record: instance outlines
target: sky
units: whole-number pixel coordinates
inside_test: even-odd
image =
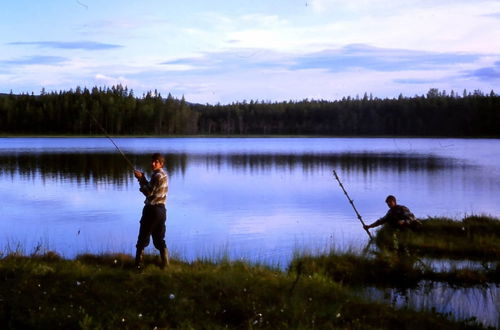
[[[335,100],[343,97],[369,94],[378,98],[423,95],[431,88],[462,93],[464,89],[500,93],[500,0],[230,0],[122,0],[19,0],[13,1],[3,0],[0,11],[0,93],[35,93],[74,89],[80,87],[109,87],[119,83],[133,90],[136,97],[155,90],[165,96],[169,93],[195,103],[224,104],[253,100],[280,101],[312,99]]]

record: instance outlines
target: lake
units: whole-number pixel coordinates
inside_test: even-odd
[[[171,255],[182,260],[191,261],[200,258],[218,259],[224,257],[249,260],[285,269],[295,252],[320,253],[333,247],[338,250],[363,249],[368,244],[368,237],[333,175],[334,168],[366,223],[371,223],[386,213],[385,196],[394,194],[400,203],[409,207],[417,217],[444,216],[459,219],[471,214],[484,214],[500,217],[500,139],[330,138],[115,138],[116,142],[136,168],[149,172],[150,155],[155,152],[164,153],[170,180],[168,201],[167,242]],[[140,217],[144,200],[129,166],[110,141],[104,138],[0,138],[0,240],[2,253],[19,252],[27,255],[52,250],[69,259],[83,253],[134,253]],[[380,301],[386,300],[396,306],[434,309],[461,318],[476,317],[487,325],[498,326],[498,303],[499,287],[493,284],[488,287],[456,289],[432,283],[402,294],[394,289],[379,290],[367,288],[363,294]],[[157,254],[151,244],[147,252]]]
[[[150,153],[157,152],[165,153],[170,181],[168,201],[167,242],[172,255],[188,261],[201,257],[217,258],[222,256],[245,259],[285,267],[295,251],[323,251],[333,246],[339,249],[360,248],[365,247],[368,237],[331,172],[335,169],[364,220],[369,224],[387,212],[384,200],[388,194],[396,195],[399,203],[408,206],[417,217],[445,216],[459,219],[470,214],[487,214],[500,217],[500,140],[492,139],[326,138],[115,138],[116,143],[137,168],[149,172]],[[2,215],[0,237],[4,251],[17,250],[29,254],[40,248],[54,250],[67,258],[88,252],[93,253],[115,252],[134,253],[143,201],[143,197],[128,165],[109,140],[104,138],[0,138],[0,211]],[[149,252],[156,253],[150,245]]]

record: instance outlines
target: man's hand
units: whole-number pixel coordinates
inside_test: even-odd
[[[400,220],[397,222],[400,227],[405,227],[409,225],[409,224],[410,223],[405,220]]]
[[[138,179],[140,179],[144,177],[144,173],[137,170],[134,170],[134,176]]]

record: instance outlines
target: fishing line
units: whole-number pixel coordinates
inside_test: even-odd
[[[120,153],[126,161],[131,169],[135,171],[135,167],[118,146],[114,141],[108,134],[104,127],[100,124],[90,111],[87,111],[96,124],[102,131],[106,137],[107,138],[110,140],[115,147]]]

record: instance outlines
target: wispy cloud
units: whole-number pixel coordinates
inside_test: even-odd
[[[483,15],[486,17],[492,17],[500,19],[500,12],[498,12],[496,13],[489,14]]]
[[[432,8],[438,5],[459,5],[464,2],[466,4],[471,1],[465,0],[441,0],[437,2],[433,0],[401,0],[397,1],[389,0],[358,0],[354,1],[336,0],[309,0],[308,2],[315,11],[322,12],[329,10],[344,10],[346,9],[352,11],[360,12],[360,11],[373,13],[373,12],[378,10],[385,11],[404,10],[411,7]],[[484,0],[476,2],[485,2]]]
[[[413,78],[409,78],[407,79],[396,79],[392,80],[396,83],[401,84],[408,84],[412,85],[419,84],[427,85],[443,81],[440,79],[423,79]]]
[[[8,45],[31,45],[40,47],[44,48],[67,49],[97,50],[103,50],[119,48],[124,47],[120,45],[89,41],[66,42],[58,41],[32,41],[28,42],[12,42]]]
[[[167,66],[182,66],[185,70],[198,71],[206,73],[214,73],[223,71],[259,69],[280,68],[286,68],[286,63],[290,61],[287,59],[290,55],[280,53],[262,49],[240,49],[238,50],[230,50],[218,52],[204,53],[197,57],[181,58],[160,63]]]
[[[0,61],[4,65],[57,65],[62,63],[68,60],[67,58],[58,56],[45,56],[40,55],[36,56],[33,56],[10,60],[4,60]]]
[[[481,80],[485,80],[489,81],[494,80],[500,80],[500,61],[494,63],[494,66],[480,68],[476,70],[467,73],[466,76],[468,77],[472,77],[477,78]]]
[[[401,49],[388,49],[373,47],[366,45],[349,45],[340,49],[326,50],[302,56],[295,59],[296,63],[292,69],[322,69],[334,72],[349,70],[355,68],[380,71],[400,71],[420,69],[434,69],[437,67],[444,67],[460,63],[470,63],[476,61],[480,55],[453,53],[442,53],[418,51]]]
[[[458,64],[466,64],[475,62],[480,58],[480,54],[445,53],[429,52],[400,49],[389,49],[373,47],[368,45],[357,44],[335,49],[331,49],[300,55],[281,53],[258,49],[234,50],[222,52],[206,53],[199,57],[187,58],[182,58],[161,63],[165,65],[182,65],[188,70],[211,72],[220,70],[275,69],[300,70],[318,69],[333,72],[349,71],[355,69],[360,69],[387,72],[392,71],[429,70],[447,67]]]

